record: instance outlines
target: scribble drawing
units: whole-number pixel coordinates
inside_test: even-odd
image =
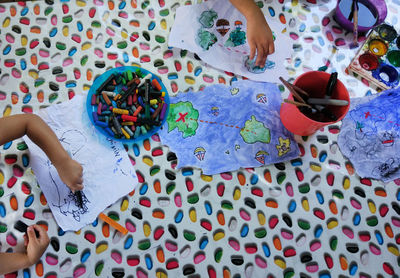
[[[214,21],[218,18],[218,14],[213,10],[211,10],[213,9],[202,12],[201,16],[200,14],[199,23],[205,28],[209,28],[213,27],[214,23]]]
[[[392,176],[397,173],[397,172],[400,168],[400,165],[398,159],[394,158],[389,158],[389,159],[385,161],[385,162],[374,168],[373,173],[374,176],[380,176],[386,178],[391,178],[391,176]]]
[[[218,40],[216,36],[212,33],[208,31],[203,29],[199,29],[197,35],[196,39],[196,43],[204,50],[209,50],[209,48],[215,44]]]
[[[241,30],[242,26],[243,25],[241,21],[237,20],[234,24],[235,26],[235,30],[231,31],[227,40],[224,45],[227,47],[234,47],[245,44],[246,42],[246,32],[245,32]]]
[[[82,195],[82,207],[78,207],[78,200],[75,194],[63,183],[58,174],[57,170],[50,160],[47,160],[48,173],[55,189],[56,189],[58,196],[58,203],[54,204],[53,202],[53,206],[58,207],[60,212],[61,213],[66,216],[70,213],[76,221],[80,223],[80,217],[88,212],[88,208],[86,204],[90,202],[83,191],[81,191]],[[80,131],[75,129],[71,129],[63,132],[59,140],[63,146],[71,156],[73,158],[79,156],[79,152],[84,151],[84,147],[85,147],[88,140],[84,134]],[[85,164],[89,165],[90,163]]]

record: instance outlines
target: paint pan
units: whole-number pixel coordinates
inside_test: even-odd
[[[379,39],[374,39],[372,40],[371,40],[368,47],[371,53],[378,56],[382,56],[386,54],[388,50],[388,47],[385,42]]]
[[[370,71],[377,69],[379,65],[379,61],[377,57],[377,56],[374,55],[369,53],[365,53],[360,56],[358,60],[359,60],[359,63],[363,69]]]
[[[399,82],[398,77],[399,79],[399,74],[397,70],[394,67],[384,63],[382,63],[378,69],[372,72],[373,77],[380,81],[381,82],[387,85],[397,85]]]
[[[399,87],[400,83],[400,31],[387,24],[381,24],[373,29],[368,36],[365,42],[361,47],[351,62],[347,71],[362,79],[364,83],[370,83],[384,90]]]
[[[396,67],[400,67],[400,50],[392,50],[387,53],[387,58],[390,63],[391,64]]]

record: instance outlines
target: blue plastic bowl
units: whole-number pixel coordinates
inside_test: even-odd
[[[139,67],[131,66],[126,66],[122,67],[118,67],[107,71],[97,78],[95,80],[88,93],[87,98],[86,104],[87,112],[91,122],[100,133],[107,137],[111,137],[102,127],[95,125],[93,117],[91,112],[97,112],[97,105],[91,105],[91,101],[92,95],[96,93],[97,88],[103,84],[111,74],[118,73],[122,73],[129,70],[133,72],[140,70],[144,76],[150,73],[152,74],[152,79],[156,79],[162,87],[162,91],[166,91],[165,92],[164,100],[167,106],[166,112],[163,120],[160,126],[153,126],[146,134],[142,134],[135,138],[125,139],[127,138],[118,138],[112,137],[114,140],[128,143],[139,142],[150,137],[156,133],[166,121],[169,110],[169,105],[170,103],[167,89],[158,77],[149,71]],[[116,89],[117,91],[119,87],[117,85]]]

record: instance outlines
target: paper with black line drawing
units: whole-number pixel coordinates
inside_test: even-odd
[[[200,4],[179,7],[176,12],[175,20],[171,30],[168,42],[169,46],[184,49],[195,53],[206,63],[216,68],[244,76],[254,81],[273,82],[280,83],[279,76],[287,79],[288,73],[284,65],[285,59],[290,58],[292,53],[292,40],[286,35],[281,32],[286,27],[272,18],[267,18],[267,21],[273,33],[274,37],[275,53],[269,55],[264,67],[253,66],[255,59],[249,60],[250,49],[246,37],[246,18],[228,1],[210,0]]]
[[[349,159],[358,175],[363,178],[373,178],[385,182],[389,182],[400,178],[400,146],[399,142],[400,134],[400,89],[391,89],[378,94],[364,97],[351,99],[351,104],[350,109],[346,116],[343,120],[338,138],[338,144],[343,155]]]
[[[90,122],[84,107],[85,100],[83,96],[76,95],[72,100],[40,110],[37,114],[49,125],[72,158],[83,165],[83,180],[84,187],[82,191],[83,199],[83,206],[79,209],[76,197],[61,180],[56,169],[43,151],[26,136],[24,138],[29,148],[31,165],[43,193],[58,225],[65,231],[71,230],[75,231],[94,221],[100,212],[133,190],[138,182],[135,170],[122,144],[97,132]]]

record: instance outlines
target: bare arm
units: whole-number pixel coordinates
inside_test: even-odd
[[[21,114],[0,118],[0,145],[20,137],[26,134],[29,138],[43,150],[56,168],[62,180],[72,191],[83,189],[82,172],[82,168],[80,164],[70,158],[68,154],[64,149],[54,132],[51,129],[39,116],[32,114]]]
[[[272,32],[262,12],[259,7],[255,4],[254,0],[228,0],[245,16],[247,23],[247,37],[248,43],[250,47],[250,59],[253,59],[257,51],[257,58],[255,64],[263,68],[268,55],[274,53],[274,44]]]
[[[0,253],[0,275],[13,272],[21,269],[29,267],[37,262],[40,258],[46,249],[49,244],[49,239],[47,234],[44,228],[38,225],[34,225],[29,227],[28,227],[26,240],[25,245],[27,246],[26,253]],[[39,233],[39,237],[37,238],[34,230],[37,230]]]

